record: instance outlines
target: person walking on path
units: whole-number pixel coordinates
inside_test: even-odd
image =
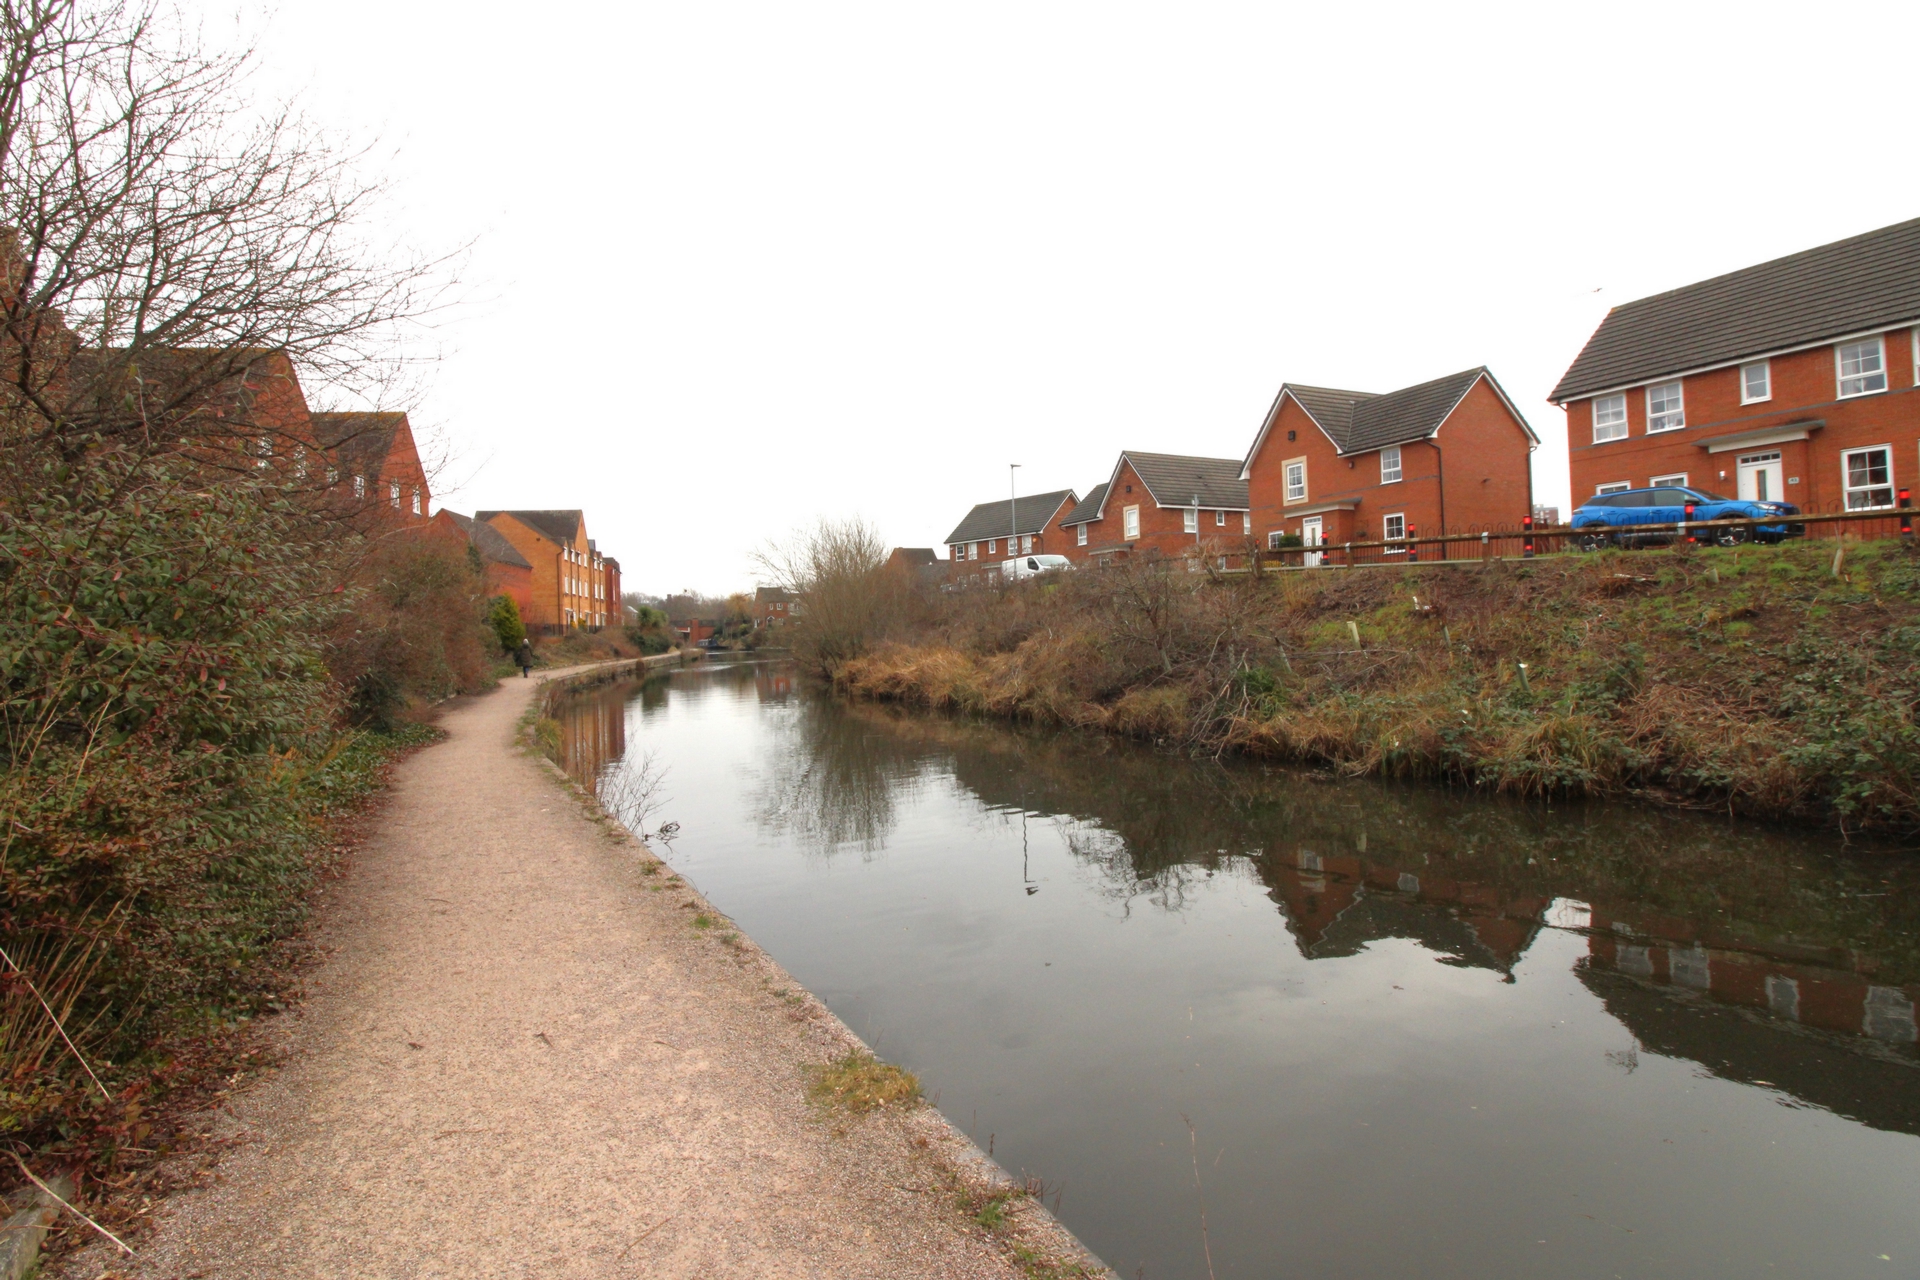
[[[515,653],[515,659],[522,671],[523,679],[530,677],[530,670],[533,664],[533,653],[530,639],[523,637]]]

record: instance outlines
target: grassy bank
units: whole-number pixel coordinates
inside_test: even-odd
[[[1607,795],[1640,792],[1729,811],[1907,833],[1920,831],[1920,558],[1896,542],[1849,544],[1835,572],[1835,543],[1558,557],[1529,562],[1288,573],[1257,581],[1127,567],[993,593],[954,593],[910,635],[839,664],[833,680],[847,694],[975,714],[1097,728],[1186,748],[1326,764],[1354,774],[1438,778],[1509,793]]]

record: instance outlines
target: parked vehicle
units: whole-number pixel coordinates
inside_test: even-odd
[[[1073,566],[1066,556],[1054,554],[1044,554],[1019,557],[1003,561],[1000,566],[1002,579],[1008,581],[1039,576],[1044,574],[1070,570]]]
[[[1570,523],[1582,550],[1593,551],[1606,546],[1628,546],[1670,542],[1681,536],[1677,530],[1658,526],[1724,519],[1757,519],[1800,514],[1793,504],[1729,498],[1707,491],[1677,485],[1612,492],[1591,497],[1573,513]],[[1775,542],[1804,533],[1803,524],[1783,523],[1703,530],[1701,537],[1731,547],[1748,541]],[[1689,517],[1687,505],[1695,507]]]

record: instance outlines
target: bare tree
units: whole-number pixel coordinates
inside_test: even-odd
[[[401,329],[431,311],[442,295],[443,263],[375,248],[369,218],[383,188],[356,173],[355,160],[286,108],[257,109],[244,92],[250,51],[209,51],[193,33],[168,29],[149,0],[0,0],[0,328],[0,442],[10,451],[75,460],[105,445],[145,452],[209,440],[257,439],[276,422],[254,411],[257,375],[278,360],[290,360],[322,382],[352,391],[390,382],[404,365]]]
[[[905,616],[912,589],[910,579],[887,568],[888,547],[877,528],[859,519],[823,520],[780,543],[767,546],[754,555],[754,563],[764,583],[785,589],[797,598],[789,630],[795,655],[822,674],[831,675],[839,666],[891,632]]]

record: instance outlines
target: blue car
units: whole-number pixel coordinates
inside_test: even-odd
[[[1593,496],[1574,512],[1570,522],[1582,550],[1592,551],[1607,546],[1627,546],[1673,541],[1678,535],[1675,530],[1658,528],[1687,520],[1686,503],[1694,503],[1693,521],[1797,515],[1800,510],[1792,504],[1735,499],[1679,485],[1620,491]],[[1803,533],[1804,525],[1785,523],[1705,530],[1702,536],[1727,547],[1750,541],[1774,542]]]

